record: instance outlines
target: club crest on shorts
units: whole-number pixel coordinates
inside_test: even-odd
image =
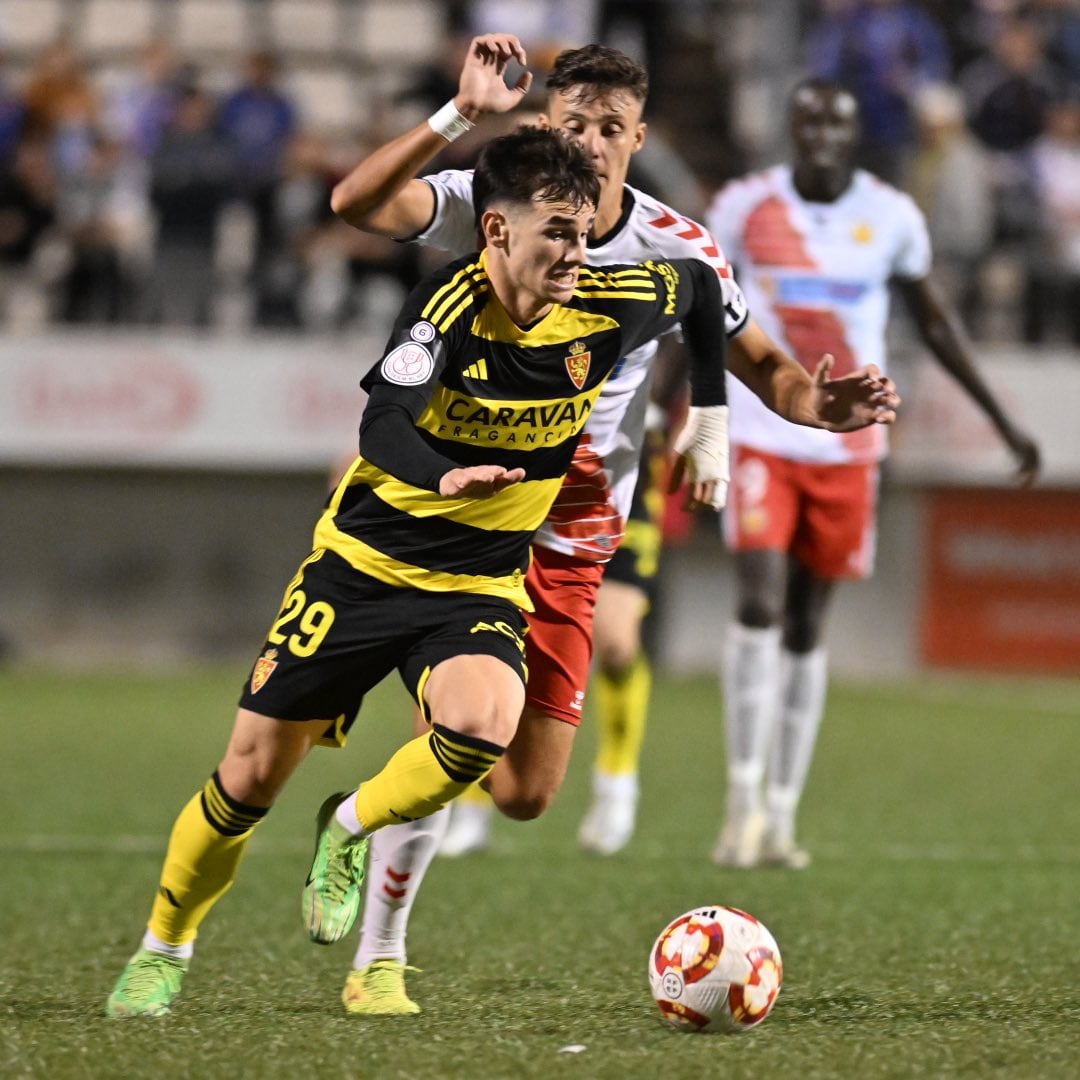
[[[400,385],[417,385],[426,382],[434,370],[434,360],[431,353],[423,345],[416,342],[407,342],[393,349],[384,359],[381,369],[382,375],[387,381]]]
[[[578,389],[582,389],[587,377],[591,361],[591,352],[586,350],[584,342],[576,341],[570,347],[570,353],[565,359],[566,369],[571,380]]]
[[[256,661],[251,678],[251,690],[253,694],[258,692],[265,684],[278,665],[277,657],[278,653],[277,649],[270,648]]]

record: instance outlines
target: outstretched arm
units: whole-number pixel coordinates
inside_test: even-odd
[[[874,364],[837,379],[831,378],[832,356],[824,356],[811,377],[803,367],[780,348],[756,322],[751,321],[741,333],[729,343],[727,369],[753,391],[767,407],[790,422],[839,432],[853,430],[875,423],[893,423],[900,400],[892,380],[882,376]]]
[[[427,227],[435,212],[434,193],[416,174],[446,147],[456,134],[443,123],[441,133],[427,120],[374,151],[333,188],[330,207],[347,223],[359,229],[397,239],[409,239]],[[532,74],[524,71],[512,89],[506,86],[503,78],[512,59],[524,66],[527,60],[523,46],[513,34],[489,34],[472,39],[461,73],[458,92],[451,102],[469,127],[486,115],[504,113],[518,105],[531,86]]]
[[[969,342],[958,315],[928,278],[898,281],[901,293],[913,316],[923,341],[943,366],[987,415],[1016,459],[1018,481],[1024,486],[1030,485],[1038,475],[1040,464],[1040,451],[1034,440],[1008,417],[975,365]]]
[[[837,379],[832,378],[833,357],[824,356],[812,375],[781,349],[752,318],[728,345],[726,367],[778,415],[794,423],[841,432],[894,421],[899,400],[894,384],[872,365]],[[671,490],[675,490],[686,472],[692,484],[687,504],[690,509],[705,504],[718,508],[724,504],[728,477],[727,412],[722,386],[724,349],[717,351],[713,343],[723,339],[723,325],[717,319],[716,278],[701,282],[702,296],[682,323],[690,354],[693,397],[686,425],[676,438]],[[706,264],[693,263],[695,269]]]

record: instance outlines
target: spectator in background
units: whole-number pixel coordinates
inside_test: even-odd
[[[277,55],[265,50],[258,50],[247,56],[245,81],[223,101],[219,116],[220,130],[234,150],[240,199],[252,210],[255,226],[253,273],[256,324],[263,325],[274,322],[277,301],[274,284],[268,272],[278,249],[285,241],[279,230],[275,204],[277,189],[283,179],[286,151],[297,130],[297,117],[294,105],[277,84],[280,67]]]
[[[25,120],[25,103],[22,95],[12,87],[2,70],[6,59],[0,52],[0,170],[9,167],[22,132]]]
[[[480,34],[493,25],[514,26],[520,39],[528,43],[534,67],[543,70],[550,68],[556,56],[562,49],[596,40],[599,11],[597,0],[467,0],[464,30],[469,37]],[[636,7],[636,0],[629,0],[623,7]],[[451,94],[457,90],[455,81]]]
[[[946,38],[940,26],[917,4],[903,0],[856,0],[828,12],[811,35],[807,51],[807,69],[815,76],[849,85],[858,100],[864,120],[865,137],[860,152],[860,164],[891,183],[901,183],[914,145],[914,124],[911,111],[913,96],[924,83],[944,81],[951,73],[951,60]]]
[[[659,5],[650,0],[600,0],[597,16],[596,39],[616,46],[642,64],[648,70],[660,73],[668,63],[675,24],[686,14],[678,8],[694,10],[695,5]]]
[[[46,136],[59,178],[84,168],[90,155],[98,120],[99,105],[97,93],[86,73],[81,59],[69,42],[60,40],[47,48],[38,59],[24,89],[27,126]]]
[[[378,326],[384,324],[395,303],[399,306],[403,299],[422,275],[423,266],[422,253],[415,245],[398,243],[387,238],[366,234],[350,229],[346,237],[338,233],[345,252],[349,296],[343,314],[345,320],[361,323],[372,318]],[[442,256],[437,260],[432,260],[437,266]]]
[[[1045,131],[1031,150],[1040,215],[1038,240],[1029,274],[1025,306],[1024,337],[1028,343],[1042,343],[1055,323],[1055,312],[1061,315],[1070,340],[1075,345],[1080,345],[1080,100],[1071,99],[1053,104],[1048,110]]]
[[[115,239],[120,259],[122,303],[122,318],[137,318],[144,298],[137,295],[155,277],[152,265],[154,224],[150,196],[150,161],[175,114],[185,88],[195,82],[197,72],[180,62],[170,42],[161,37],[150,40],[139,52],[133,65],[105,94],[102,109],[102,127],[105,135],[115,147],[116,160],[113,190],[109,198],[109,229]]]
[[[60,193],[57,218],[69,258],[68,269],[59,283],[58,315],[63,321],[117,323],[130,314],[127,303],[129,296],[121,251],[122,235],[118,201],[120,197],[119,169],[122,153],[120,145],[96,134],[82,168],[67,177]]]
[[[992,150],[1014,154],[1025,152],[1043,131],[1047,107],[1064,89],[1063,73],[1047,58],[1037,26],[1027,18],[1011,18],[1002,23],[993,40],[989,52],[965,66],[959,74],[958,82],[965,99],[969,126],[984,144]]]
[[[994,236],[995,212],[994,194],[987,153],[965,126],[963,98],[951,84],[933,83],[920,88],[913,101],[918,142],[905,186],[926,218],[935,256],[935,274],[952,302],[957,306],[966,324],[978,332],[979,276],[981,262],[988,255]]]
[[[330,318],[320,323],[310,303],[310,292],[321,284],[327,233],[338,232],[338,223],[330,208],[330,193],[335,179],[328,148],[319,136],[302,132],[290,142],[283,159],[283,176],[275,191],[273,229],[280,240],[261,267],[260,322],[262,326],[294,329],[309,325],[316,329],[330,329]]]
[[[156,149],[163,133],[176,111],[185,77],[170,43],[165,38],[155,38],[140,51],[135,70],[113,90],[106,100],[103,111],[103,121],[106,131],[138,160],[146,162]]]
[[[211,304],[214,288],[214,266],[217,232],[222,209],[236,194],[236,166],[233,148],[216,128],[214,102],[204,90],[193,85],[182,92],[175,117],[164,132],[150,161],[150,196],[157,226],[148,315],[151,321],[205,327],[211,322]]]
[[[999,288],[1007,307],[1018,308],[1033,295],[1027,283],[1039,258],[1041,224],[1032,148],[1044,129],[1049,105],[1064,90],[1062,72],[1047,58],[1038,29],[1033,21],[1011,15],[1001,18],[986,54],[970,62],[959,72],[958,83],[965,100],[968,126],[990,153],[990,171],[995,189],[995,262],[1005,272],[1006,288]],[[1018,321],[1028,321],[1026,313]]]
[[[1033,0],[1027,7],[1027,15],[1039,29],[1049,57],[1065,74],[1071,93],[1080,93],[1080,4],[1075,0]]]
[[[56,210],[57,186],[46,136],[39,131],[26,130],[20,135],[7,165],[0,170],[0,319],[7,323],[17,320],[17,307],[21,298],[35,285],[32,262],[39,243],[54,223]]]

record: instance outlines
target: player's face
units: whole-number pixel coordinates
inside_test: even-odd
[[[641,121],[642,103],[626,90],[614,89],[602,96],[594,95],[590,88],[571,88],[567,92],[551,94],[548,100],[548,112],[540,117],[540,122],[558,130],[580,142],[591,160],[600,180],[602,202],[612,191],[620,201],[631,157],[644,143],[646,125]]]
[[[859,134],[858,111],[856,101],[850,93],[841,90],[804,87],[797,92],[792,106],[791,129],[797,161],[803,166],[823,171],[844,170],[850,166]]]
[[[589,203],[578,208],[566,203],[537,200],[526,206],[515,205],[504,210],[492,209],[485,212],[483,222],[488,245],[494,248],[505,272],[499,276],[500,299],[516,321],[530,321],[539,317],[552,303],[567,303],[576,288],[579,270],[585,259],[587,237],[595,215],[595,208]]]

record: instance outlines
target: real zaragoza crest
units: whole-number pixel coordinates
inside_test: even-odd
[[[277,657],[279,653],[275,648],[270,648],[256,661],[251,678],[251,693],[257,693],[265,684],[278,665]]]
[[[570,354],[565,359],[566,369],[575,386],[579,389],[583,388],[589,370],[591,359],[591,352],[586,350],[584,342],[576,341],[570,347]]]

